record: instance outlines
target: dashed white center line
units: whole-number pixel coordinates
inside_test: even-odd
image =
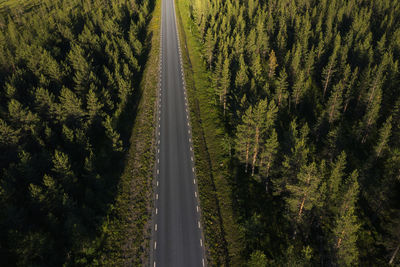
[[[192,167],[192,172],[194,172],[194,167]]]
[[[199,211],[199,206],[197,204],[196,209],[198,213]]]
[[[202,260],[202,266],[204,267],[205,266],[204,257]]]
[[[157,181],[157,186],[159,186],[159,181]]]
[[[156,208],[156,212],[154,213],[158,214],[158,208]]]
[[[153,267],[156,267],[156,262],[154,260],[154,264]],[[204,264],[203,265],[204,267]]]
[[[198,221],[198,228],[200,228],[200,221]]]
[[[155,231],[157,231],[157,224],[155,224]],[[200,228],[200,227],[199,226],[199,228]]]
[[[159,174],[159,169],[157,169],[157,174]]]
[[[156,194],[156,198],[158,201],[158,194]]]
[[[194,192],[196,199],[197,197],[197,192],[196,191]]]
[[[193,157],[191,157],[191,161],[193,162]]]
[[[193,179],[193,183],[196,184],[195,179]]]
[[[156,251],[157,246],[157,242],[155,240],[154,244],[154,248]]]
[[[200,239],[200,245],[203,246],[202,239]]]

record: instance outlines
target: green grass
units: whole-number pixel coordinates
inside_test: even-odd
[[[190,18],[189,9],[190,0],[176,0],[178,23],[186,80],[192,123],[196,163],[196,173],[199,183],[200,198],[201,204],[208,263],[212,266],[230,265],[235,266],[244,266],[242,254],[244,248],[242,242],[243,234],[234,218],[231,182],[232,176],[229,166],[230,164],[227,150],[223,147],[223,141],[225,130],[216,105],[216,96],[210,82],[211,73],[207,70],[201,55],[203,51],[197,27]]]
[[[99,241],[101,250],[95,264],[106,266],[136,266],[147,265],[149,249],[150,227],[153,193],[153,176],[155,153],[155,145],[156,95],[158,82],[159,50],[159,34],[161,0],[156,0],[151,22],[148,27],[148,36],[151,47],[140,87],[141,96],[137,111],[137,115],[130,140],[130,146],[123,173],[118,186],[118,191],[116,200],[110,211],[108,218],[103,225],[102,236]]]

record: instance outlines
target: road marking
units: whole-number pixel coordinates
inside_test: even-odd
[[[191,161],[193,162],[193,157],[191,157]]]
[[[196,184],[195,179],[193,179],[193,183]]]
[[[158,194],[156,194],[156,198],[158,201]]]
[[[197,192],[196,191],[194,192],[196,199],[197,197]]]
[[[156,208],[156,212],[154,213],[158,214],[158,208]]]
[[[202,241],[202,239],[200,239],[200,245],[203,246]]]
[[[157,231],[157,224],[155,224],[155,231]],[[199,226],[199,228],[200,228],[200,227]]]
[[[192,167],[192,172],[194,172],[194,167]]]
[[[190,134],[191,133],[189,128],[188,133]]]
[[[157,163],[159,163],[159,159],[157,159]]]
[[[158,140],[158,144],[160,144],[160,140]]]
[[[154,248],[156,251],[157,246],[157,242],[155,240],[154,244]]]
[[[199,206],[197,204],[196,209],[198,213],[199,211]]]
[[[203,257],[202,262],[202,266],[204,267],[205,266],[204,259]]]
[[[192,147],[190,147],[190,151],[192,151]]]
[[[191,142],[191,138],[189,138],[189,142]]]
[[[157,188],[159,185],[159,181],[157,181]]]
[[[198,228],[200,228],[200,221],[198,221]]]
[[[152,267],[156,267],[156,262],[154,260],[154,266]],[[204,265],[203,264],[203,266],[204,266]]]

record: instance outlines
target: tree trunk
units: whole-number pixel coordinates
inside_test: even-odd
[[[306,198],[306,194],[305,193],[302,199],[302,200],[298,214],[298,220],[300,219],[304,206]]]
[[[368,100],[368,104],[370,104],[374,96],[376,87],[377,85],[377,79],[375,79],[372,89],[372,91],[370,95]]]
[[[329,123],[332,123],[332,119],[334,110],[336,104],[337,94],[335,94],[333,106],[332,104],[331,109],[329,116]]]
[[[223,113],[225,117],[226,109],[226,103],[227,105],[226,101],[227,103],[226,96],[227,92],[227,88],[225,86],[223,96]]]
[[[329,82],[331,73],[332,66],[329,66],[329,70],[328,71],[326,80],[324,85],[323,98],[324,100],[326,92]]]
[[[279,93],[278,102],[278,108],[280,106],[282,94],[283,93]]]
[[[259,128],[257,125],[256,129],[255,140],[254,152],[252,164],[252,176],[254,176],[254,171],[257,158],[258,150],[259,134]]]
[[[393,264],[394,259],[395,259],[400,247],[400,243],[399,243],[396,248],[389,262],[389,265]]]
[[[248,166],[249,151],[249,142],[247,142],[246,145],[246,158],[245,167],[245,171],[247,174]]]

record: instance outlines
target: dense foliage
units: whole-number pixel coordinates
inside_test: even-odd
[[[39,266],[53,266],[87,264],[95,257],[95,251],[101,247],[104,237],[99,235],[107,228],[108,215],[114,197],[129,137],[133,119],[132,99],[139,98],[136,94],[147,52],[144,45],[151,1],[139,0],[74,0],[70,1],[43,1],[27,10],[5,8],[0,15],[0,220],[0,257],[2,265]]]
[[[201,34],[205,62],[212,74],[211,80],[215,93],[215,101],[226,126],[226,157],[230,157],[233,165],[233,195],[235,199],[234,209],[244,235],[243,257],[247,259],[250,266],[281,265],[364,266],[399,263],[400,230],[400,202],[398,197],[400,188],[400,74],[399,70],[400,46],[400,1],[381,0],[377,1],[349,0],[319,1],[265,0],[233,1],[195,0],[191,6],[191,14]]]

